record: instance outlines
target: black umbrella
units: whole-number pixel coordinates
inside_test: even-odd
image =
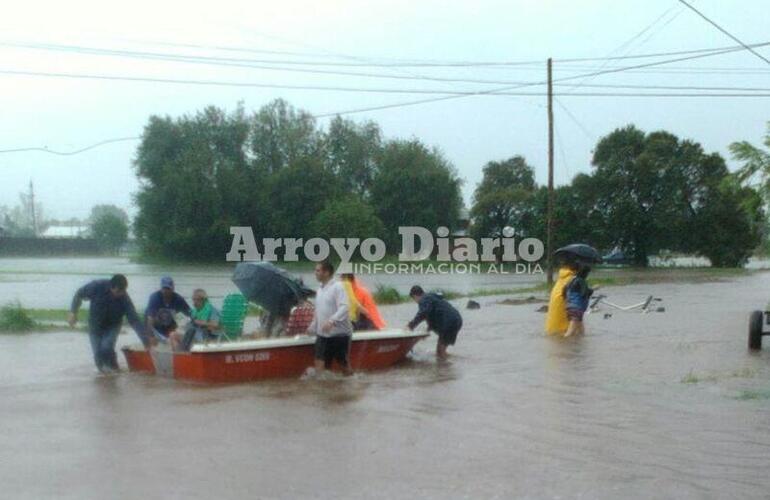
[[[247,299],[258,304],[274,315],[287,316],[293,306],[297,305],[299,301],[314,295],[315,292],[306,287],[301,281],[282,269],[268,262],[242,262],[237,265],[234,271],[232,280]]]
[[[602,263],[602,258],[596,249],[586,244],[581,244],[571,244],[558,249],[554,253],[554,255],[568,258],[571,257],[584,262],[591,263]]]

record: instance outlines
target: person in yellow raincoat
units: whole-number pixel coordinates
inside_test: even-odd
[[[572,268],[569,264],[565,264],[559,271],[558,278],[551,291],[545,325],[545,331],[547,335],[565,335],[569,326],[564,288],[569,284],[576,275],[576,270]]]
[[[371,294],[355,277],[351,272],[346,274],[341,274],[342,282],[349,299],[349,317],[355,330],[382,330],[386,325],[382,318]]]

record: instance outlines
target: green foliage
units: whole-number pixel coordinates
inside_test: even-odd
[[[0,308],[0,332],[19,333],[27,332],[33,330],[38,325],[30,317],[18,301],[6,304]]]
[[[453,168],[437,150],[430,150],[417,140],[403,141],[398,140],[388,142],[383,148],[380,165],[373,180],[370,201],[386,229],[386,240],[389,246],[395,247],[399,239],[397,231],[399,226],[421,226],[432,230],[439,226],[446,226],[451,229],[456,225],[462,204],[460,193],[461,182]]]
[[[743,165],[737,173],[738,177],[741,182],[757,188],[765,198],[766,201],[770,201],[770,121],[767,125],[767,131],[764,140],[764,144],[768,149],[764,150],[746,141],[735,142],[731,144],[729,148],[732,155],[736,160],[740,161]]]
[[[354,196],[348,196],[329,201],[324,208],[315,216],[310,224],[309,232],[313,237],[330,238],[359,238],[362,242],[365,238],[378,236],[384,234],[384,227],[382,222],[376,215],[373,208],[365,202]]]
[[[509,226],[521,232],[532,225],[535,210],[533,200],[536,187],[534,177],[534,169],[528,165],[523,157],[516,156],[507,160],[489,162],[484,166],[482,180],[475,190],[471,215],[474,221],[472,231],[475,237],[502,237],[504,227]]]
[[[600,211],[608,229],[606,243],[622,248],[638,265],[647,266],[648,256],[663,249],[701,254],[712,252],[711,245],[716,221],[729,217],[728,212],[739,213],[740,197],[720,192],[720,183],[728,174],[724,160],[717,154],[706,155],[699,144],[685,140],[663,131],[646,134],[632,126],[615,131],[600,140],[594,154],[595,208]],[[751,243],[752,237],[734,242],[728,254],[736,256],[737,249]],[[734,262],[735,256],[716,259],[721,263]]]
[[[322,135],[316,127],[315,120],[309,113],[293,108],[289,103],[282,99],[277,99],[260,109],[250,120],[250,130],[249,145],[255,164],[270,173],[274,173],[295,163],[300,160],[310,158],[321,159],[322,143]]]
[[[360,125],[338,118],[331,122],[328,133],[323,132],[308,113],[294,108],[282,100],[275,100],[248,117],[240,106],[233,114],[211,106],[194,115],[176,119],[152,116],[146,128],[134,163],[142,187],[136,198],[139,212],[133,225],[144,257],[203,261],[222,258],[232,243],[229,230],[230,226],[251,226],[258,241],[266,237],[306,237],[345,229],[347,236],[393,238],[399,225],[454,226],[461,204],[459,179],[443,157],[417,141],[390,143],[383,147],[379,128],[371,121]]]
[[[122,245],[127,241],[128,231],[128,226],[126,221],[117,214],[111,211],[107,211],[93,219],[91,225],[91,233],[94,239],[96,239],[98,245],[102,250],[113,254],[117,254]]]
[[[402,296],[394,287],[378,284],[373,295],[375,302],[379,304],[398,304],[403,302],[409,297]]]
[[[123,209],[111,204],[100,204],[92,207],[88,220],[92,224],[103,216],[109,214],[113,215],[120,219],[127,226],[129,222],[128,214]]]
[[[259,169],[247,162],[245,151],[250,129],[242,108],[229,115],[217,108],[209,107],[194,116],[184,116],[178,119],[152,117],[144,132],[134,165],[142,185],[136,199],[139,211],[135,221],[135,233],[144,253],[151,256],[197,260],[209,260],[222,257],[229,248],[229,226],[253,224],[257,231],[264,227],[260,223],[264,218],[265,211],[259,187],[263,180]]]
[[[338,116],[332,120],[325,138],[326,162],[331,171],[341,179],[342,187],[345,191],[351,192],[363,198],[368,197],[377,168],[382,144],[381,132],[378,125],[372,122],[365,122],[359,125],[352,121],[343,119]]]
[[[757,192],[750,188],[740,186],[736,178],[729,176],[723,179],[717,188],[712,190],[704,201],[703,206],[694,216],[689,234],[693,239],[696,251],[709,258],[714,267],[743,267],[761,239],[764,217],[761,198]]]

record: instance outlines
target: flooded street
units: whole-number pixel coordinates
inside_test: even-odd
[[[390,370],[334,380],[286,380],[227,386],[204,386],[136,374],[102,377],[95,375],[85,334],[70,332],[0,336],[0,417],[2,421],[0,484],[9,498],[391,498],[766,498],[770,491],[770,346],[757,355],[746,351],[746,327],[749,311],[763,306],[770,296],[769,275],[761,272],[730,281],[705,284],[638,285],[603,289],[615,303],[630,304],[651,293],[663,298],[666,313],[615,313],[588,315],[586,337],[559,341],[542,336],[543,315],[534,304],[515,306],[497,304],[503,297],[482,297],[480,311],[463,311],[465,323],[449,364],[437,365],[432,356],[436,336],[418,344],[411,360]],[[413,303],[381,309],[390,326],[404,325],[416,310]],[[118,344],[134,343],[134,334],[124,333]]]

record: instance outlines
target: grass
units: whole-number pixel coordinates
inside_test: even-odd
[[[38,324],[33,320],[19,302],[14,302],[4,305],[0,310],[0,332],[11,333],[22,333],[31,331],[37,328]]]
[[[401,295],[398,290],[393,287],[382,285],[380,283],[377,287],[373,295],[376,303],[382,305],[403,303],[409,300],[409,297]]]
[[[770,399],[770,390],[741,390],[735,399],[744,401],[753,400]]]

